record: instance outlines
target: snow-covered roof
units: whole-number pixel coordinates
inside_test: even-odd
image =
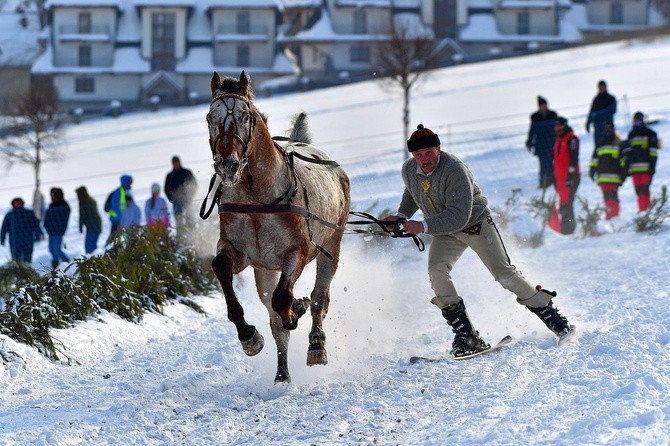
[[[17,8],[21,2],[17,0],[9,0],[4,2],[0,2],[0,67],[23,67],[30,66],[40,53],[39,42],[40,28],[37,13],[34,9],[28,9],[24,15],[16,12]],[[25,22],[25,28],[21,23],[23,17]]]
[[[513,34],[502,34],[498,30],[495,18],[492,14],[474,14],[470,16],[468,25],[461,32],[459,40],[465,42],[473,43],[478,42],[533,42],[544,43],[577,42],[582,39],[582,35],[574,25],[563,18],[559,22],[560,33],[556,35],[526,34],[527,35]]]
[[[319,8],[322,4],[322,0],[278,0],[283,4],[284,8]]]
[[[402,27],[406,32],[405,37],[409,39],[421,38],[422,39],[433,39],[435,36],[432,28],[424,24],[418,14],[408,13],[394,15],[394,22],[396,27],[398,28]]]
[[[336,0],[335,5],[338,7],[352,7],[361,8],[368,7],[388,8],[392,6],[396,8],[420,8],[420,0]]]
[[[48,10],[55,7],[68,8],[96,7],[99,8],[104,7],[121,9],[123,4],[127,2],[123,0],[116,0],[118,1],[110,0],[47,0],[44,7]]]

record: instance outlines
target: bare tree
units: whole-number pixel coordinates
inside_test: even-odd
[[[401,20],[397,17],[391,20],[391,32],[388,40],[377,44],[374,48],[375,65],[378,72],[381,76],[383,86],[393,88],[400,88],[403,95],[403,145],[409,137],[411,90],[422,80],[427,77],[430,70],[438,67],[441,55],[431,29],[426,28],[417,21]]]
[[[30,91],[19,95],[11,102],[10,111],[0,132],[0,155],[9,169],[16,163],[29,165],[33,167],[35,184],[34,206],[36,214],[40,214],[43,207],[43,197],[40,191],[40,172],[43,163],[62,160],[62,127],[64,123],[64,116],[58,112],[58,98],[56,92],[52,89],[48,88],[32,87]]]

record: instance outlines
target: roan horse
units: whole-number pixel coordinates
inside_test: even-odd
[[[304,143],[308,135],[304,114],[295,119],[291,139],[303,141],[282,148],[271,138],[265,119],[252,102],[253,96],[250,80],[243,70],[239,79],[228,77],[221,79],[215,71],[211,81],[212,100],[207,118],[215,174],[220,179],[219,198],[220,237],[212,267],[222,287],[226,301],[229,320],[235,325],[245,354],[252,356],[260,352],[264,344],[262,335],[245,320],[243,309],[233,288],[233,276],[249,266],[253,267],[258,295],[270,314],[271,331],[277,346],[278,363],[275,382],[290,381],[287,358],[290,331],[297,327],[298,320],[310,307],[312,319],[306,365],[327,364],[326,339],[322,326],[329,307],[331,282],[338,266],[340,245],[350,206],[350,181],[345,172],[322,151]],[[310,299],[294,299],[293,287],[306,265],[316,258],[316,281]]]

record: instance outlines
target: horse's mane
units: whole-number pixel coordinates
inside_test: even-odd
[[[292,140],[299,141],[308,144],[313,144],[313,139],[308,127],[307,115],[304,111],[296,114],[293,118],[292,123],[292,127],[288,136]]]
[[[226,93],[232,94],[236,94],[247,98],[251,101],[254,97],[254,93],[252,88],[250,82],[243,83],[239,80],[233,77],[224,77],[221,81],[220,90]]]

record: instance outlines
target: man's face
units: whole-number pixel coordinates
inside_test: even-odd
[[[600,84],[598,86],[598,92],[601,94],[605,93],[607,90],[607,89],[606,85]]]
[[[436,147],[419,149],[412,152],[412,155],[420,168],[423,172],[427,174],[432,172],[437,166],[440,148],[439,146]]]
[[[565,126],[561,123],[556,123],[555,126],[555,133],[560,136],[562,136],[565,132]]]

